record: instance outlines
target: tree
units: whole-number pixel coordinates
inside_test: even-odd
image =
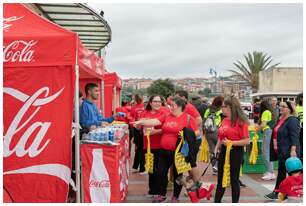
[[[173,83],[168,79],[162,80],[163,79],[159,79],[155,81],[147,88],[147,91],[150,96],[153,95],[157,94],[166,97],[174,93],[175,90],[174,87]]]
[[[270,68],[275,67],[281,63],[270,65],[273,60],[272,57],[262,52],[253,51],[252,55],[249,51],[248,55],[244,55],[245,60],[248,64],[246,66],[239,61],[233,63],[235,66],[237,70],[232,70],[234,69],[228,70],[234,74],[232,75],[241,78],[249,83],[252,88],[253,92],[257,92],[258,88],[259,80],[259,72]]]
[[[132,87],[123,87],[122,90],[121,94],[123,102],[124,101],[131,101],[132,99],[132,95],[134,94],[138,94],[143,97],[143,96],[147,95],[147,90],[145,89],[135,89]]]
[[[205,90],[199,91],[199,94],[203,95],[207,97],[209,97],[209,96],[211,93],[212,92],[211,89],[207,88],[203,89]]]

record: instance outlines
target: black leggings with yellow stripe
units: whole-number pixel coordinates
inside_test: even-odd
[[[239,202],[240,192],[239,178],[241,165],[242,165],[244,150],[242,146],[233,146],[230,153],[230,180],[232,192],[232,202],[235,203]],[[214,202],[216,203],[220,203],[224,194],[226,188],[222,188],[222,183],[224,164],[225,162],[226,146],[222,145],[220,153],[218,159],[218,179],[215,197]]]

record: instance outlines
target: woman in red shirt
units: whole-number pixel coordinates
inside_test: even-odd
[[[145,163],[143,147],[143,136],[142,131],[135,128],[134,127],[133,131],[135,147],[135,153],[134,160],[132,168],[133,168],[136,172],[139,166],[139,170],[140,174],[145,174],[145,169],[144,165]],[[144,106],[142,98],[137,94],[136,93],[133,97],[134,102],[136,103],[131,109],[130,116],[131,114],[131,121],[136,121],[140,119],[141,115],[141,114],[144,110]]]
[[[146,135],[146,129],[150,129],[151,130],[150,135],[150,144],[151,152],[154,156],[154,160],[153,173],[149,173],[149,187],[148,196],[151,197],[158,194],[158,188],[159,180],[157,172],[158,160],[159,162],[160,143],[162,132],[161,125],[156,125],[158,126],[150,127],[143,127],[144,139],[143,138],[144,144],[144,150],[146,153],[148,143]],[[141,115],[141,119],[150,119],[159,118],[164,115],[166,114],[164,109],[162,109],[162,99],[160,95],[154,95],[150,97],[145,109],[145,110]]]
[[[162,125],[162,134],[160,144],[160,155],[158,165],[158,176],[159,180],[158,184],[158,195],[154,198],[153,202],[162,202],[166,200],[167,186],[168,182],[168,178],[167,176],[169,168],[174,164],[174,155],[177,144],[178,138],[178,133],[185,127],[191,128],[198,136],[198,132],[197,126],[194,119],[191,116],[188,124],[188,114],[183,112],[186,104],[186,102],[178,97],[174,97],[171,103],[170,109],[171,113],[168,115],[163,115],[158,118],[152,119],[142,120],[134,122],[135,125],[152,126]],[[174,180],[174,193],[171,202],[177,202],[182,188],[182,186],[177,184]],[[175,167],[173,167],[174,179],[177,179],[178,175],[177,171]]]
[[[215,154],[218,154],[218,181],[215,196],[214,203],[220,203],[224,194],[225,190],[222,186],[222,182],[224,166],[225,162],[226,146],[229,141],[231,141],[233,146],[230,152],[230,180],[232,192],[232,202],[235,203],[239,202],[240,192],[239,177],[241,165],[242,165],[244,148],[249,142],[248,124],[248,120],[243,111],[241,107],[240,103],[238,99],[232,96],[232,97],[226,97],[222,106],[222,112],[225,117],[222,122],[218,131],[218,140],[217,144],[215,148]]]

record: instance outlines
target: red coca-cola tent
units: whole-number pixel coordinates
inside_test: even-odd
[[[95,102],[97,106],[101,112],[102,114],[102,106],[103,92],[102,83],[104,71],[104,63],[103,59],[99,58],[94,52],[89,50],[81,44],[80,43],[79,50],[79,64],[81,69],[80,72],[80,77],[79,86],[81,92],[82,92],[84,99],[86,95],[85,92],[85,85],[88,83],[96,83],[99,87],[100,92],[101,90],[101,98],[100,98]]]
[[[3,115],[4,119],[3,162],[3,181],[6,191],[14,202],[65,202],[67,198],[71,169],[71,139],[73,115],[74,109],[75,123],[79,124],[79,106],[78,97],[79,87],[78,78],[85,78],[103,79],[103,62],[92,52],[83,47],[76,33],[66,30],[34,13],[22,4],[4,4],[4,20],[3,31],[4,39],[3,43],[4,47],[4,96]],[[77,126],[76,130],[76,168],[79,168],[79,130]],[[79,169],[76,169],[77,202],[80,201],[80,189]]]
[[[105,98],[104,101],[104,110],[105,116],[111,116],[113,112],[114,113],[116,108],[120,106],[120,94],[122,85],[122,81],[120,77],[118,76],[116,72],[106,72],[104,75],[104,96],[110,98]]]

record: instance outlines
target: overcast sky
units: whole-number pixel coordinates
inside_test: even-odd
[[[105,19],[109,22],[112,32],[112,39],[107,48],[106,65],[108,70],[115,71],[123,78],[140,77],[160,78],[205,77],[209,77],[209,68],[215,68],[219,75],[229,75],[228,69],[233,68],[233,62],[244,59],[242,55],[255,50],[265,52],[272,56],[275,63],[281,62],[281,66],[302,66],[303,55],[302,50],[303,46],[302,27],[303,22],[302,4],[181,4],[97,4],[89,3],[89,5],[98,11],[103,10]]]

